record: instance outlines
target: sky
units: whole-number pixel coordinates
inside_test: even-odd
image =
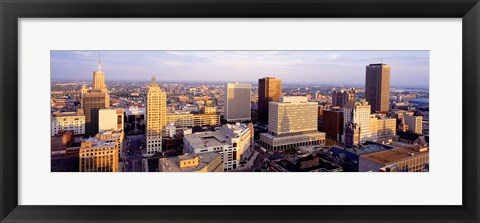
[[[391,65],[391,86],[429,87],[429,51],[51,51],[51,79],[56,80],[91,80],[93,71],[97,70],[100,53],[101,62],[106,81],[149,81],[154,75],[158,82],[165,81],[207,81],[256,83],[261,77],[272,76],[282,79],[282,83],[329,84],[364,85],[365,79],[365,67],[372,63],[385,63]]]

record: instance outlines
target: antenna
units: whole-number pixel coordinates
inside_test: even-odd
[[[381,64],[383,64],[383,59],[381,59]]]

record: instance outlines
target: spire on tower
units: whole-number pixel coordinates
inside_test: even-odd
[[[98,55],[98,72],[101,72],[101,53],[99,50]]]

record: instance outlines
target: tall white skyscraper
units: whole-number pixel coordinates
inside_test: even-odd
[[[249,84],[227,83],[225,88],[224,103],[224,119],[228,122],[247,121],[251,120],[251,99],[250,101],[251,85]]]
[[[367,141],[371,138],[370,125],[370,117],[371,107],[366,100],[362,100],[356,103],[350,102],[345,105],[344,112],[344,134],[345,138],[344,142],[348,141],[347,137],[351,137],[355,136],[359,140],[353,140],[353,145]],[[353,132],[347,132],[351,130]]]
[[[165,128],[166,122],[166,94],[156,83],[155,77],[152,80],[148,88],[147,94],[146,105],[146,113],[145,117],[146,121],[146,154],[152,154],[162,151],[162,129]]]

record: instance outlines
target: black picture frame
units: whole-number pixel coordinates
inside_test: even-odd
[[[479,102],[480,6],[477,0],[286,0],[145,0],[141,1],[129,0],[110,1],[78,0],[0,0],[1,67],[0,84],[0,218],[2,222],[181,222],[373,222],[479,222],[479,168]],[[233,17],[284,18],[304,17],[365,18],[462,18],[463,69],[462,80],[462,104],[463,196],[463,205],[459,206],[28,206],[18,205],[18,157],[17,153],[18,115],[18,18],[86,18],[181,17],[201,17],[222,18]]]

